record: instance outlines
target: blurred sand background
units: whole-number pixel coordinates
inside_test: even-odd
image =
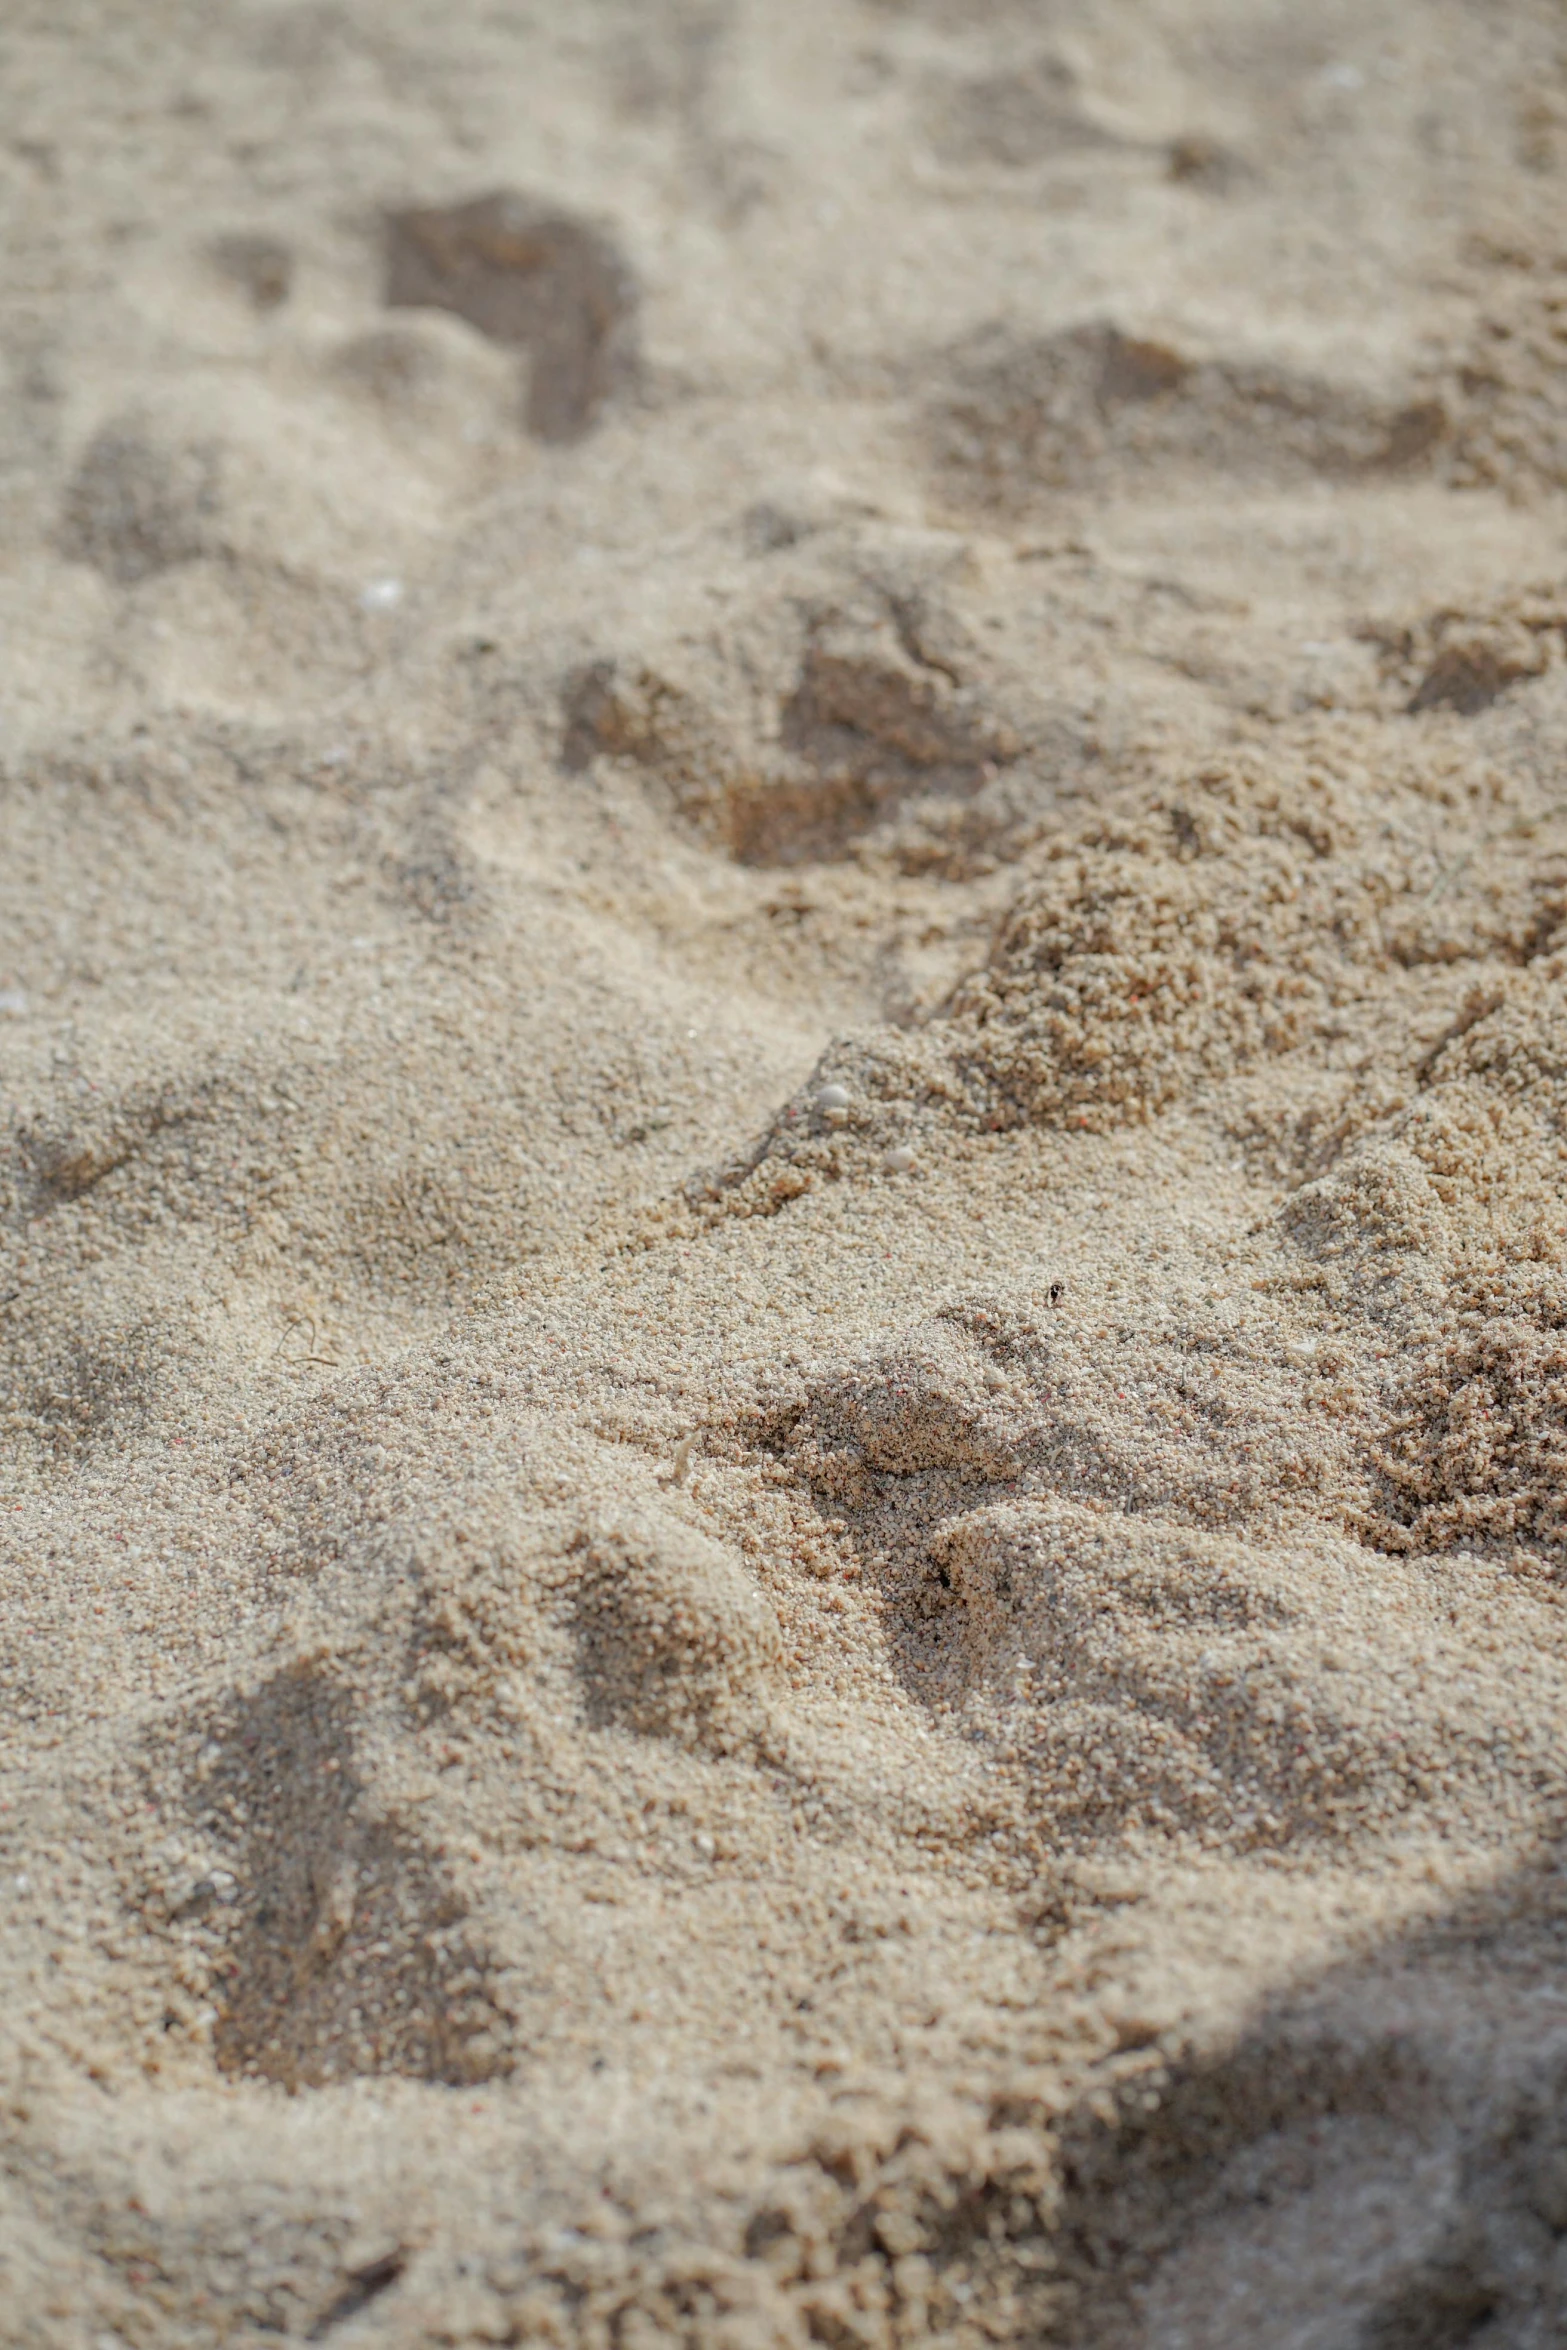
[[[0,2342],[41,2350],[518,2344],[616,2350],[1044,2344],[1148,2350],[1533,2350],[1567,2328],[1567,18],[1555,0],[446,0],[10,0],[0,27],[0,1676]]]

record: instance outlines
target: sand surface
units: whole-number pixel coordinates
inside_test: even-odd
[[[0,20],[0,2132],[0,2343],[36,2350],[553,2345],[558,2350],[982,2350],[1536,2350],[1567,2334],[1567,15],[1545,0],[9,0]]]

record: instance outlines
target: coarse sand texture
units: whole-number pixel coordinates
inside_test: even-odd
[[[0,62],[0,2350],[1558,2350],[1567,2297],[1567,13],[1545,0],[7,0]]]

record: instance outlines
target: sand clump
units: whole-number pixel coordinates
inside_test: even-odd
[[[0,1986],[0,2342],[37,2350],[195,2350],[297,2339],[418,2350],[892,2350],[1553,2342],[1563,2331],[1563,1410],[1567,1395],[1567,894],[1560,23],[1534,0],[1312,16],[1180,0],[1078,7],[593,5],[560,26],[463,6],[192,8],[143,24],[95,4],[13,26],[0,456],[7,689],[0,715]]]

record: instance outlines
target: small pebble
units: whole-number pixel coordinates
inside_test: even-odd
[[[0,988],[0,1014],[18,1017],[26,1016],[29,1006],[29,1000],[23,989],[9,988]]]
[[[911,1148],[900,1145],[888,1150],[884,1155],[883,1166],[888,1173],[901,1174],[910,1172],[914,1164],[914,1154]]]
[[[360,594],[361,608],[368,612],[389,611],[402,602],[404,591],[402,580],[394,577],[383,577],[367,584]]]
[[[851,1098],[848,1089],[840,1083],[830,1083],[819,1088],[815,1095],[815,1106],[822,1111],[829,1111],[848,1107]]]

